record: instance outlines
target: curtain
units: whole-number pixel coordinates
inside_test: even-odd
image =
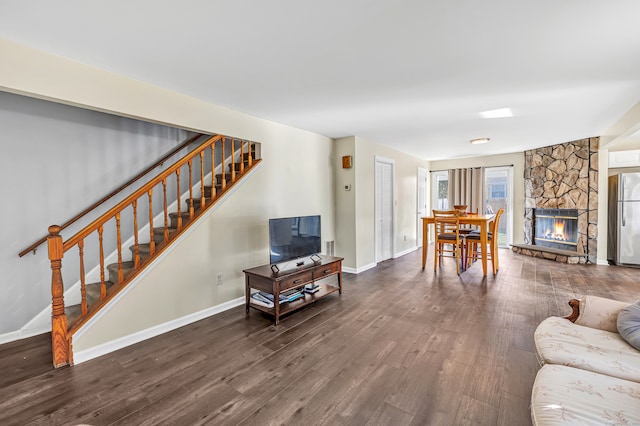
[[[449,205],[451,209],[455,205],[467,205],[467,211],[473,212],[477,211],[481,214],[485,213],[484,200],[484,167],[477,168],[455,169],[449,169],[448,174]]]

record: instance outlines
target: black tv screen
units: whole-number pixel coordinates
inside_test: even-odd
[[[321,222],[319,214],[312,216],[302,216],[286,218],[279,218],[269,219],[270,257],[270,263],[275,264],[320,253],[321,249]]]

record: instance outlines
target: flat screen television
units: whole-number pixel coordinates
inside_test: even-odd
[[[269,219],[270,263],[276,264],[317,254],[321,252],[321,224],[320,215],[314,215],[312,216],[303,216],[284,218],[277,218]]]

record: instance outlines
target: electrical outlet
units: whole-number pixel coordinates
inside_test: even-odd
[[[216,281],[217,285],[222,285],[223,283],[223,275],[222,273],[218,273],[216,276]]]

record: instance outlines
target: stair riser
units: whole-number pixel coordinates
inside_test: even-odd
[[[238,162],[233,164],[231,163],[227,166],[230,173],[232,169],[234,165],[236,173],[241,171],[241,162]],[[248,161],[244,161],[244,167],[245,169],[248,168]]]
[[[150,246],[148,243],[138,244],[138,254],[141,260],[149,256],[150,252]],[[135,259],[135,246],[130,246],[129,248],[131,252],[131,259]]]
[[[119,269],[117,263],[108,265],[106,269],[108,270],[109,274],[109,281],[116,283],[119,283],[118,274]],[[134,270],[134,265],[132,261],[122,262],[123,280],[124,280],[130,271]]]
[[[216,186],[221,185],[222,181],[222,174],[216,174],[215,178],[216,184]],[[229,182],[231,179],[231,173],[226,173],[225,176],[227,182]]]

